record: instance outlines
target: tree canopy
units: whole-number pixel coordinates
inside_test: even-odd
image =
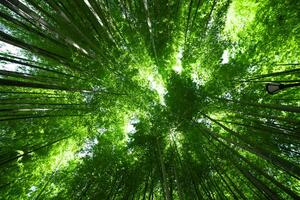
[[[272,95],[266,93],[265,84],[271,82],[288,84],[300,82],[300,0],[208,0],[128,0],[0,0],[0,199],[110,199],[165,200],[224,199],[300,199],[300,88],[293,87]]]

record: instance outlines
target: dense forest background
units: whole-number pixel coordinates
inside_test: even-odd
[[[300,89],[296,87],[271,95],[266,92],[265,84],[269,82],[293,83],[300,82],[300,0],[78,0],[0,0],[0,199],[126,199],[153,200],[236,199],[300,199]]]

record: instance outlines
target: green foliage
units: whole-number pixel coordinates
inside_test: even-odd
[[[300,2],[296,0],[263,1],[249,0],[218,0],[206,1],[196,0],[112,1],[92,0],[77,1],[1,0],[0,6],[0,199],[169,199],[300,199],[300,149],[299,86],[287,89],[270,96],[265,90],[265,82],[277,82],[286,84],[299,83],[300,37]]]

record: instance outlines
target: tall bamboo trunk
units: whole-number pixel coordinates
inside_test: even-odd
[[[170,200],[170,196],[169,187],[168,183],[166,170],[165,168],[165,164],[163,158],[162,151],[161,153],[161,148],[157,140],[156,146],[157,144],[157,148],[159,159],[161,169],[163,185],[163,189],[165,197],[165,200]]]

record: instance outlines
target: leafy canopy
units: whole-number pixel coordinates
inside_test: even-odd
[[[300,199],[300,147],[299,88],[295,87],[284,90],[274,95],[269,95],[265,90],[265,83],[272,82],[291,84],[299,82],[300,38],[300,1],[294,0],[261,1],[251,0],[213,0],[209,1],[195,0],[144,0],[140,1],[104,0],[67,1],[59,0],[1,0],[0,6],[0,199],[163,199],[167,200],[210,199]]]

